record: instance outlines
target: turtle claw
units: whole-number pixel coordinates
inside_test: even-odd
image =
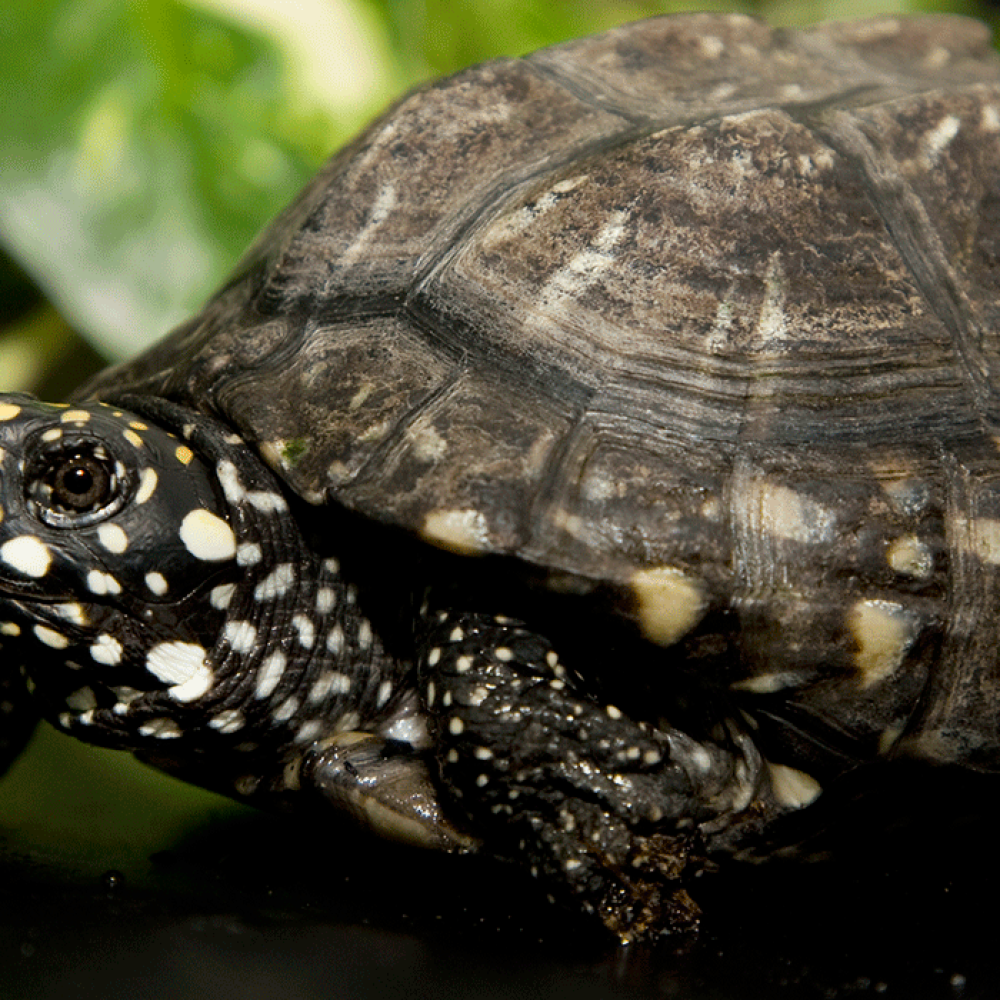
[[[345,811],[362,824],[385,838],[418,846],[455,851],[474,850],[478,842],[454,826],[444,815],[424,757],[399,744],[365,732],[345,732],[315,744],[306,752],[299,765],[298,782],[301,789],[314,792],[336,809]]]

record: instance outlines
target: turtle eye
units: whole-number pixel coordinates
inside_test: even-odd
[[[69,510],[80,512],[87,512],[103,508],[108,502],[113,473],[105,465],[86,455],[75,455],[62,462],[53,470],[51,478],[51,496],[55,504]]]
[[[26,491],[38,517],[51,526],[76,526],[104,519],[120,509],[125,500],[125,468],[115,461],[104,446],[96,442],[77,442],[57,448],[43,449],[31,462],[26,481]]]

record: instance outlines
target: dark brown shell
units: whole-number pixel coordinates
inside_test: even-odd
[[[311,503],[334,501],[458,551],[507,553],[580,581],[604,581],[632,593],[634,614],[648,637],[669,646],[715,610],[740,617],[748,693],[766,695],[808,682],[801,713],[819,727],[848,677],[863,720],[858,737],[891,744],[934,659],[942,695],[922,737],[931,755],[973,754],[947,744],[954,718],[995,714],[996,686],[962,680],[1000,646],[995,610],[1000,602],[1000,500],[996,388],[1000,346],[1000,73],[985,27],[957,17],[889,18],[786,32],[736,14],[656,18],[514,60],[487,62],[408,96],[332,161],[250,252],[237,277],[196,318],[146,355],[99,378],[90,393],[127,388],[170,396],[224,417]]]

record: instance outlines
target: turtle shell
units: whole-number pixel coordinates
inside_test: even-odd
[[[336,503],[458,552],[513,555],[578,589],[608,585],[630,596],[629,610],[650,640],[673,645],[715,610],[740,618],[746,689],[765,695],[807,677],[814,700],[801,711],[814,721],[844,675],[866,696],[909,668],[866,731],[888,741],[935,663],[946,719],[928,726],[936,755],[954,717],[997,718],[996,683],[961,684],[1000,644],[1000,627],[975,612],[1000,602],[1000,461],[998,457],[1000,72],[984,25],[954,17],[886,18],[786,32],[743,16],[702,14],[656,18],[514,59],[492,61],[410,94],[336,157],[251,249],[232,281],[191,321],[139,359],[104,373],[85,393],[132,391],[163,395],[223,418],[254,444],[291,489],[313,504]]]

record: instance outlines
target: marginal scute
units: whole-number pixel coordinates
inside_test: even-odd
[[[698,581],[676,567],[662,566],[639,570],[631,577],[631,586],[636,599],[639,624],[644,635],[652,641],[665,646],[672,645],[694,628],[704,613],[706,601],[702,586]]]
[[[488,526],[485,517],[481,511],[470,509],[429,511],[424,521],[422,535],[426,540],[439,547],[461,554],[476,554],[488,550]]]
[[[772,790],[779,802],[787,808],[800,809],[812,803],[821,794],[822,788],[816,779],[803,771],[784,765],[768,762],[768,770]]]
[[[857,644],[855,663],[862,686],[868,687],[888,678],[901,666],[917,634],[917,618],[897,602],[879,599],[865,599],[855,603],[849,612],[847,624]]]

